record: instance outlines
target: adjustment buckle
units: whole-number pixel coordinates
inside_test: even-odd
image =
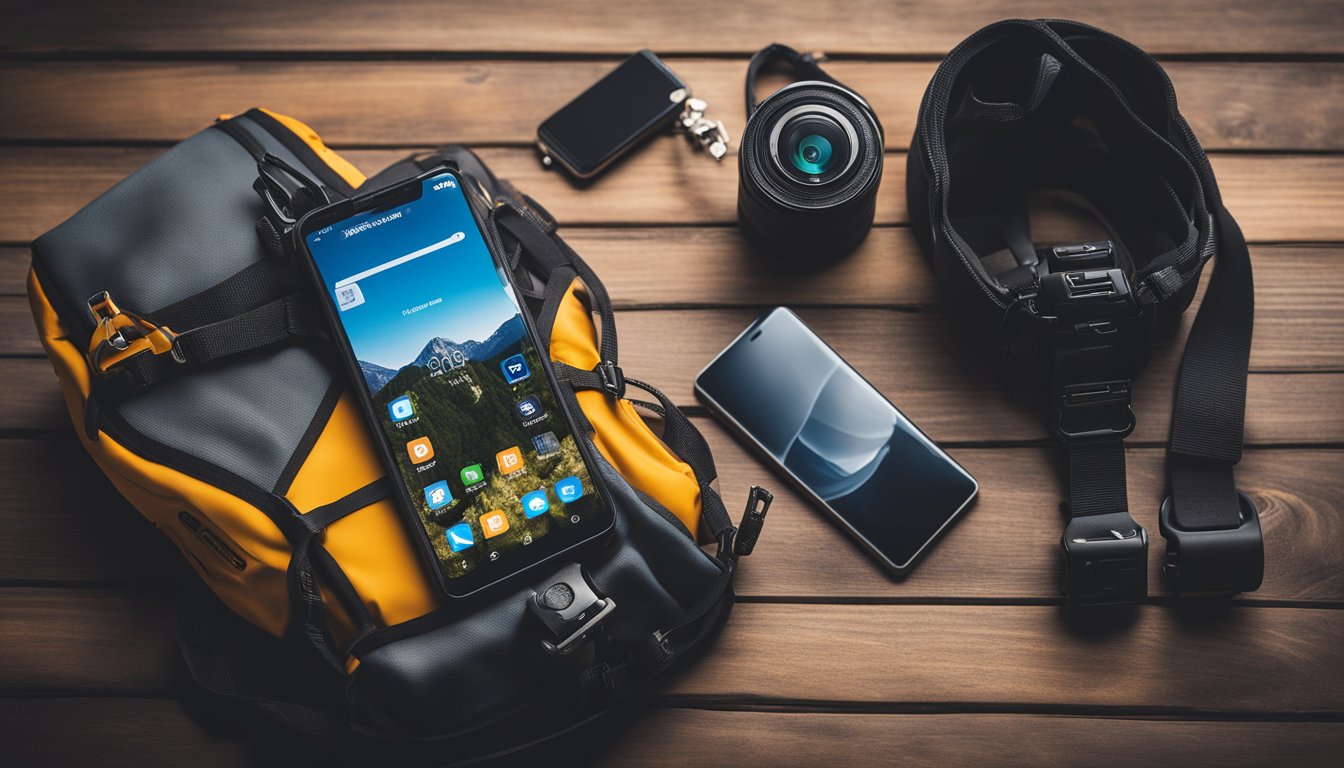
[[[1168,543],[1161,574],[1177,593],[1182,597],[1225,596],[1257,590],[1263,580],[1264,563],[1263,540],[1257,508],[1248,495],[1238,490],[1240,524],[1235,528],[1200,530],[1179,529],[1172,518],[1173,500],[1169,495],[1162,502],[1159,513],[1159,530]]]
[[[1057,333],[1078,335],[1087,338],[1110,335],[1121,331],[1126,323],[1139,317],[1141,310],[1122,269],[1106,269],[1054,272],[1041,277],[1037,302],[1042,311],[1058,321]]]
[[[621,369],[613,361],[602,361],[594,370],[598,373],[602,390],[616,398],[624,398],[626,389],[626,380]]]
[[[1070,521],[1060,542],[1064,559],[1063,592],[1067,603],[1078,605],[1099,605],[1136,603],[1146,596],[1148,533],[1126,511],[1105,514],[1074,517]]]
[[[544,650],[553,655],[568,655],[582,645],[616,608],[614,599],[600,597],[588,579],[581,565],[571,562],[535,588],[527,603],[528,607],[544,626],[546,635],[541,643]]]
[[[1136,417],[1131,404],[1131,382],[1125,379],[1062,386],[1054,414],[1054,431],[1057,438],[1065,442],[1095,439],[1123,439],[1133,432],[1136,425]]]

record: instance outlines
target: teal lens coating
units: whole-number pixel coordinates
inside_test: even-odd
[[[833,151],[831,142],[824,137],[816,134],[812,134],[805,137],[800,141],[796,150],[791,158],[791,162],[796,169],[804,173],[816,175],[824,173],[830,165]]]

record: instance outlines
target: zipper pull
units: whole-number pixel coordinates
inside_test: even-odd
[[[745,510],[737,531],[734,546],[734,555],[739,557],[749,556],[752,552],[762,529],[768,509],[773,500],[773,494],[767,490],[758,486],[751,486]]]

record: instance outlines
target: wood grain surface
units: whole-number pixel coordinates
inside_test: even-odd
[[[0,751],[0,765],[239,766],[277,760],[257,733],[185,705],[174,637],[174,584],[190,576],[173,545],[118,495],[81,447],[33,328],[25,295],[31,241],[217,115],[263,106],[301,118],[367,173],[420,148],[463,142],[558,216],[566,239],[598,271],[617,304],[623,367],[688,407],[712,446],[726,503],[735,515],[752,483],[777,492],[762,539],[736,575],[740,604],[712,653],[663,681],[628,729],[611,734],[598,766],[1176,765],[1309,766],[1336,763],[1344,744],[1344,305],[1344,1],[1112,0],[769,2],[514,0],[480,3],[409,0],[303,2],[158,0],[0,0],[0,382]],[[1156,510],[1163,494],[1171,392],[1191,312],[1162,336],[1134,394],[1140,424],[1127,446],[1130,509],[1151,535],[1149,599],[1131,611],[1065,611],[1059,597],[1061,458],[1043,426],[1042,397],[1030,382],[1000,372],[940,296],[907,224],[904,160],[920,98],[942,55],[981,24],[1005,17],[1073,17],[1123,35],[1158,56],[1176,86],[1183,112],[1210,153],[1224,198],[1251,242],[1257,294],[1244,456],[1236,478],[1261,511],[1267,565],[1262,589],[1218,606],[1179,601],[1160,580]],[[741,81],[749,53],[774,39],[832,55],[828,70],[870,99],[885,126],[885,172],[875,229],[855,255],[823,270],[793,272],[748,248],[735,227],[737,155],[715,164],[672,135],[658,137],[585,189],[541,168],[531,144],[537,122],[640,46],[658,50],[736,136],[744,123]],[[708,415],[692,394],[693,375],[760,310],[788,304],[981,481],[982,496],[906,578],[894,580]],[[1046,204],[1032,214],[1038,243],[1088,236],[1072,210]]]

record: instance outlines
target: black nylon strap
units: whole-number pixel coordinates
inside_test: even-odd
[[[1171,517],[1179,528],[1190,530],[1232,529],[1240,526],[1240,510],[1232,467],[1240,460],[1243,444],[1246,385],[1253,326],[1254,292],[1249,252],[1239,226],[1218,200],[1214,207],[1218,236],[1215,269],[1187,339],[1177,379],[1169,447],[1172,502]]]
[[[812,54],[803,54],[788,46],[776,42],[755,53],[749,62],[745,82],[745,96],[747,115],[753,113],[758,105],[756,94],[756,84],[760,69],[774,61],[785,60],[793,70],[796,76],[808,80],[816,80],[841,85],[818,65],[816,56]]]
[[[1096,442],[1081,442],[1068,445],[1068,513],[1074,517],[1105,514],[1117,512],[1128,512],[1124,447],[1122,440],[1108,440]]]
[[[296,337],[326,337],[326,329],[316,308],[308,298],[299,294],[291,294],[239,315],[179,334],[175,342],[181,361],[189,365],[200,365],[241,353],[261,348]]]
[[[391,495],[391,486],[388,478],[383,477],[332,502],[315,508],[298,516],[306,528],[314,533],[320,532],[336,521],[358,510],[368,506]]]

